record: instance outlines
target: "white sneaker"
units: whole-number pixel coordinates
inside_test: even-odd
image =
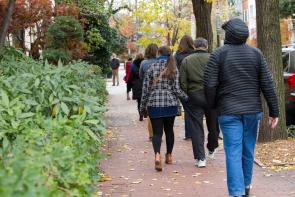
[[[208,153],[207,158],[210,159],[214,160],[212,159],[214,159],[216,150],[212,151],[214,152],[208,151]]]
[[[202,160],[196,160],[196,165],[199,169],[200,168],[206,167],[206,160],[204,159]]]

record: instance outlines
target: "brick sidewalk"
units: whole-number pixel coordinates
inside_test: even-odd
[[[110,139],[107,148],[112,150],[112,156],[100,162],[101,167],[104,172],[112,178],[113,180],[99,183],[99,192],[102,196],[123,197],[163,197],[167,196],[200,197],[227,197],[226,182],[224,153],[221,147],[216,155],[215,160],[209,160],[206,168],[198,169],[194,165],[191,142],[182,140],[184,134],[183,125],[183,120],[177,118],[175,129],[175,144],[173,154],[174,165],[164,165],[163,172],[156,172],[154,169],[154,156],[151,142],[148,141],[147,125],[147,121],[139,122],[136,109],[136,101],[126,101],[125,88],[124,84],[118,87],[112,87],[108,84],[110,94],[109,99],[108,125],[114,133],[114,137]],[[269,172],[256,166],[254,175],[252,196],[259,197],[280,197],[295,196],[295,171],[288,171],[277,173]],[[162,160],[166,151],[165,141],[163,137],[162,152]]]

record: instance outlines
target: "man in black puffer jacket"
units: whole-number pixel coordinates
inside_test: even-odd
[[[277,98],[272,77],[265,59],[261,51],[246,44],[249,33],[248,28],[244,22],[238,18],[234,18],[223,25],[222,27],[225,31],[225,45],[217,49],[212,53],[204,75],[204,83],[206,95],[209,105],[217,108],[220,127],[223,133],[224,143],[224,147],[226,155],[227,178],[228,190],[230,196],[248,196],[252,179],[254,152],[258,131],[258,127],[262,114],[262,108],[260,95],[262,91],[269,108],[269,118],[272,129],[277,125],[279,112]]]

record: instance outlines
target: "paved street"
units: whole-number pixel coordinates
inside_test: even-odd
[[[104,148],[113,154],[100,163],[102,169],[107,175],[111,177],[111,181],[101,182],[98,190],[102,192],[102,196],[123,197],[150,197],[181,196],[188,197],[192,196],[197,197],[227,197],[224,153],[221,145],[218,151],[215,160],[209,160],[206,168],[200,169],[194,166],[193,153],[192,155],[191,141],[185,141],[182,139],[184,134],[183,120],[177,117],[175,129],[175,144],[173,153],[174,165],[164,165],[163,172],[156,172],[154,169],[154,156],[151,142],[148,142],[147,121],[139,122],[136,107],[136,101],[126,101],[126,90],[125,83],[122,79],[124,70],[120,69],[120,86],[111,86],[110,80],[108,83],[109,97],[109,110],[107,114],[107,123],[114,136],[109,139]],[[276,173],[255,166],[255,172],[253,184],[252,196],[259,197],[282,197],[295,196],[295,171],[287,171]],[[166,151],[165,141],[163,137],[162,154],[162,160]]]

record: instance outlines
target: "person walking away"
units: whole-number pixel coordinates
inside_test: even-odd
[[[127,86],[127,100],[130,100],[130,96],[128,90],[132,88],[128,87],[128,82],[130,75],[131,68],[132,62],[132,58],[128,58],[128,60],[125,64],[125,74],[124,81],[126,82]]]
[[[175,57],[177,63],[177,67],[180,72],[180,70],[181,64],[184,58],[185,58],[190,55],[194,52],[194,46],[193,39],[188,35],[184,35],[181,39],[179,44],[178,49],[176,52]],[[185,131],[185,135],[184,140],[187,140],[192,138],[192,131],[191,122],[192,122],[189,112],[188,114],[184,108]]]
[[[139,71],[141,63],[143,60],[143,56],[140,52],[139,54],[137,54],[135,59],[132,64],[130,74],[130,76],[128,80],[127,85],[130,89],[127,90],[127,95],[132,89],[132,98],[133,100],[137,100],[137,107],[139,115],[139,121],[143,121],[143,115],[139,113],[139,109],[141,101],[142,91],[142,82],[139,77]]]
[[[156,44],[152,43],[150,44],[149,44],[145,50],[145,60],[142,61],[140,68],[139,74],[140,78],[142,81],[143,82],[146,72],[150,67],[150,66],[156,62],[157,62],[157,59],[158,47]],[[149,138],[150,142],[152,140],[153,132],[151,122],[149,117],[148,119],[148,126]]]
[[[162,171],[162,164],[161,157],[160,153],[163,130],[164,130],[166,137],[166,144],[167,148],[165,160],[165,164],[172,164],[172,152],[174,144],[174,131],[173,131],[175,116],[178,115],[178,107],[179,103],[178,98],[180,98],[185,101],[189,98],[187,96],[180,88],[179,79],[179,75],[175,60],[171,54],[171,49],[167,46],[163,46],[159,48],[158,55],[159,53],[158,61],[150,67],[147,71],[143,84],[143,90],[141,104],[140,108],[140,112],[143,113],[147,106],[149,118],[150,117],[153,129],[153,137],[152,141],[155,155],[155,169],[158,171]]]
[[[113,86],[115,86],[116,78],[117,80],[117,86],[119,86],[119,72],[120,60],[116,57],[116,53],[115,55],[114,53],[111,61],[112,74]]]
[[[267,102],[269,109],[269,121],[271,128],[275,128],[278,122],[279,111],[276,93],[274,86],[274,82],[266,61],[262,53],[259,49],[247,45],[246,41],[249,35],[249,31],[247,26],[241,19],[235,18],[225,23],[222,27],[225,31],[225,45],[217,49],[211,54],[208,65],[205,70],[204,79],[205,90],[207,99],[210,105],[217,108],[218,115],[218,119],[223,136],[226,159],[227,181],[228,191],[230,196],[249,196],[250,188],[252,180],[254,155],[254,150],[258,133],[259,124],[262,114],[262,107],[260,94],[262,92]]]
[[[216,110],[210,109],[207,103],[205,96],[203,82],[203,76],[206,65],[207,65],[210,54],[208,52],[208,43],[206,39],[202,38],[197,38],[194,43],[195,45],[196,51],[192,54],[185,58],[182,62],[180,72],[180,82],[182,90],[188,94],[189,98],[189,102],[184,107],[187,113],[189,113],[192,120],[191,124],[192,132],[192,144],[193,148],[194,158],[198,167],[206,167],[206,160],[204,146],[204,135],[203,118],[204,114],[205,114],[208,131],[208,141],[207,146],[209,154],[209,157],[213,158],[215,149],[218,147],[219,125],[218,124]]]

